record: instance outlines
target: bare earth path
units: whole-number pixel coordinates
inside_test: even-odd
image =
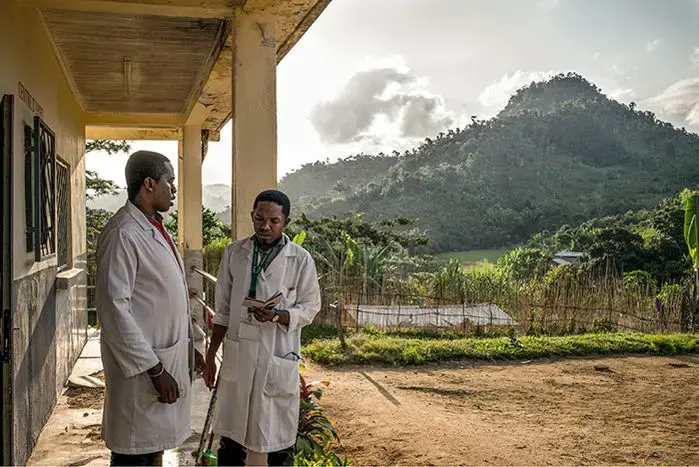
[[[581,464],[672,464],[699,465],[699,355],[676,357],[638,357],[583,359],[489,365],[466,363],[414,368],[353,367],[344,369],[331,369],[310,364],[307,372],[309,378],[331,380],[323,400],[329,415],[338,429],[346,453],[356,465],[386,465]]]

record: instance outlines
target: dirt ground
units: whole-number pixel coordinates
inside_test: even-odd
[[[67,403],[69,407],[74,408],[97,409],[102,409],[104,400],[104,388],[87,388],[77,387],[75,388],[70,388],[66,389],[65,394],[67,398]]]
[[[356,465],[492,465],[629,464],[672,464],[699,465],[699,356],[677,357],[635,357],[527,362],[493,365],[467,363],[415,368],[356,367],[339,370],[309,365],[307,375],[314,379],[325,379],[331,382],[323,399],[328,414],[337,427],[345,452]]]

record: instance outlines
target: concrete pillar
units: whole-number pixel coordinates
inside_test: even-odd
[[[277,187],[277,119],[276,96],[276,34],[275,19],[277,2],[253,1],[246,2],[245,8],[236,8],[233,15],[232,104],[232,226],[232,238],[237,239],[251,235],[253,231],[250,216],[250,212],[255,198],[260,191]]]
[[[203,269],[202,245],[202,162],[201,125],[188,125],[183,128],[179,142],[178,181],[178,245],[184,260],[186,277],[190,292],[195,292],[200,296],[203,289],[202,276],[191,271],[193,266]],[[198,318],[201,314],[201,305],[191,300],[192,313]]]

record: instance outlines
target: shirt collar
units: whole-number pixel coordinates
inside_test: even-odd
[[[154,215],[152,215],[144,213],[144,214],[149,220],[149,221],[161,224],[162,223],[164,219],[162,215],[158,212],[156,211]]]
[[[287,237],[284,233],[282,235],[278,241],[269,249],[272,250],[276,248],[280,248],[286,245],[287,241]],[[250,238],[254,247],[255,245],[259,246],[258,240],[257,239],[255,235],[253,234]]]

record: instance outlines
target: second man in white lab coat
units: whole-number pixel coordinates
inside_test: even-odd
[[[287,196],[276,190],[268,190],[259,194],[254,203],[251,215],[255,233],[252,237],[233,242],[225,250],[219,270],[216,292],[216,313],[212,341],[206,357],[205,381],[210,388],[215,385],[216,373],[215,355],[220,346],[224,344],[218,392],[218,414],[213,430],[221,436],[218,458],[218,465],[242,465],[265,462],[271,465],[293,465],[298,424],[300,391],[299,384],[300,339],[302,327],[311,323],[321,306],[319,286],[314,260],[307,251],[292,242],[282,231],[289,222],[290,202]],[[282,293],[281,304],[269,309],[243,307],[243,300],[248,296],[264,301],[278,293]]]
[[[97,245],[97,308],[101,329],[101,351],[106,385],[102,431],[102,435],[108,449],[112,450],[111,465],[162,465],[162,451],[180,446],[191,434],[191,379],[194,367],[203,371],[204,361],[200,352],[194,350],[194,343],[202,352],[204,346],[203,331],[195,326],[190,312],[184,265],[171,237],[164,228],[162,214],[172,207],[176,192],[173,166],[163,154],[147,151],[138,151],[130,156],[125,171],[129,199],[104,228]]]

